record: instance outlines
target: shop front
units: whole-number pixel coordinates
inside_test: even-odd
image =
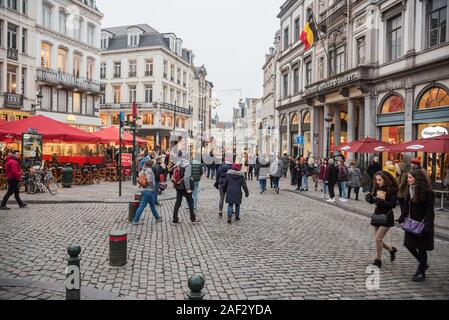
[[[291,119],[290,130],[291,145],[291,149],[289,154],[294,155],[300,155],[299,150],[300,145],[297,145],[296,141],[296,137],[299,136],[300,117],[299,117],[298,113],[295,113]]]
[[[147,140],[147,145],[148,151],[154,151],[158,145],[158,141],[159,141],[159,145],[162,150],[168,150],[170,147],[170,141],[171,131],[166,129],[140,129],[142,130],[138,130],[137,134]]]
[[[281,144],[280,142],[281,149],[281,153],[284,154],[289,152],[288,147],[288,130],[287,121],[289,121],[287,116],[283,116],[281,123],[280,130]]]
[[[7,122],[20,120],[28,118],[30,115],[30,113],[28,112],[21,111],[17,110],[1,109],[0,110],[0,122]]]

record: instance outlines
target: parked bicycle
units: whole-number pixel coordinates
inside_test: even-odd
[[[39,192],[46,192],[46,190],[52,195],[57,195],[58,185],[56,180],[51,173],[51,171],[47,168],[43,170],[31,168],[29,173],[25,174],[24,181],[25,188],[26,192],[31,194],[35,194]]]

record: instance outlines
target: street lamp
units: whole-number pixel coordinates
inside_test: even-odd
[[[39,105],[40,110],[41,108],[43,97],[42,93],[43,92],[39,91],[36,96],[37,98],[37,104],[32,104],[31,107],[31,113],[34,114],[36,113],[36,109]]]
[[[332,117],[328,115],[324,120],[326,121],[327,125],[327,139],[328,137],[327,146],[327,150],[326,154],[328,159],[330,158],[330,151],[331,133],[331,129],[330,131],[331,124],[333,121],[333,117]]]

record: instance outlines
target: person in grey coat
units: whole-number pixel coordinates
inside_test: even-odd
[[[350,167],[348,171],[348,198],[349,200],[351,195],[351,191],[353,188],[356,196],[355,200],[358,201],[359,199],[359,193],[361,185],[361,172],[357,165],[355,161],[350,162]]]
[[[284,178],[288,177],[287,176],[287,174],[290,164],[290,160],[287,154],[288,153],[284,153],[284,154],[281,160],[282,162],[282,173]]]
[[[201,221],[201,219],[197,219],[194,210],[194,201],[192,195],[194,188],[194,183],[192,175],[192,168],[191,164],[188,160],[181,158],[177,164],[177,170],[181,171],[182,180],[180,184],[174,184],[174,188],[175,188],[177,192],[176,201],[174,208],[173,219],[173,224],[180,224],[178,216],[179,210],[181,206],[183,198],[185,197],[189,205],[190,217],[192,223],[197,223]]]
[[[279,183],[280,179],[283,175],[283,171],[284,169],[282,161],[278,159],[276,159],[272,165],[270,169],[270,174],[273,178],[273,181],[276,194],[277,192],[278,194],[280,189],[279,187]]]

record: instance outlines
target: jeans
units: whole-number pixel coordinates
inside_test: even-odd
[[[139,208],[138,208],[133,221],[135,223],[139,222],[141,216],[147,205],[149,204],[153,215],[156,220],[159,220],[160,218],[159,214],[156,208],[155,203],[154,193],[155,192],[146,190],[141,192],[141,200]]]
[[[347,181],[343,181],[339,183],[341,190],[341,192],[342,198],[346,199],[348,198],[347,191]]]
[[[288,169],[287,168],[283,168],[283,177],[286,178],[287,177],[287,173]]]
[[[195,181],[194,184],[194,190],[192,194],[192,195],[194,202],[194,208],[197,209],[198,207],[198,203],[199,191],[200,181]]]
[[[273,177],[273,181],[274,187],[276,190],[279,189],[279,185],[280,177]]]
[[[233,210],[234,205],[235,205],[235,209],[236,219],[240,218],[240,204],[234,204],[230,203],[228,206],[228,212],[227,210],[228,216],[228,218],[232,218]]]
[[[327,194],[328,190],[328,185],[327,183],[323,181],[323,192],[324,196]]]
[[[259,184],[261,192],[267,191],[266,190],[266,186],[267,182],[266,179],[259,179]]]
[[[303,190],[307,190],[309,189],[308,180],[309,180],[307,175],[303,175],[302,178],[302,188]]]
[[[187,190],[183,189],[185,190],[175,190],[177,191],[175,207],[174,206],[173,221],[176,224],[179,220],[178,216],[180,207],[181,207],[182,201],[184,197],[186,198],[189,205],[189,208],[191,221],[195,221],[196,217],[194,213],[194,204],[192,196],[192,193],[188,193]]]
[[[223,212],[224,202],[226,193],[225,192],[222,186],[219,186],[220,201],[219,202],[219,212]]]
[[[1,207],[6,207],[7,203],[8,199],[9,201],[10,196],[14,194],[16,200],[19,205],[19,206],[23,206],[23,203],[19,195],[20,191],[19,186],[19,181],[17,180],[13,180],[14,179],[6,181],[8,182],[8,188],[7,192],[4,197],[2,202]]]

